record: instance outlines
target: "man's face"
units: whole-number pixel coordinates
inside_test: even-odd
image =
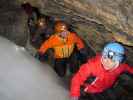
[[[103,65],[103,66],[106,70],[110,70],[114,69],[119,66],[119,62],[118,61],[114,61],[111,59],[107,57],[102,57],[101,61]]]

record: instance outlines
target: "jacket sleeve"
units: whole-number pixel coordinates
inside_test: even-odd
[[[85,46],[81,38],[75,33],[73,33],[76,45],[79,50],[85,47]]]
[[[87,63],[85,64],[83,64],[80,68],[78,72],[76,73],[72,79],[71,84],[70,95],[73,96],[80,96],[80,86],[83,85],[84,81],[91,75],[91,69],[89,64]]]
[[[54,42],[53,39],[54,41],[53,37],[50,37],[49,39],[44,42],[41,46],[38,51],[40,54],[44,54],[49,48],[52,48]]]
[[[133,65],[132,67],[127,64],[125,65],[126,67],[126,71],[132,74],[133,74]]]

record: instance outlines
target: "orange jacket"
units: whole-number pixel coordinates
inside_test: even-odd
[[[76,34],[71,32],[71,33],[68,34],[67,38],[64,39],[62,38],[57,34],[52,35],[51,37],[42,44],[39,50],[39,53],[44,54],[49,48],[53,48],[55,53],[54,54],[55,58],[66,58],[70,57],[70,56],[72,53],[74,49],[75,44],[79,50],[82,48],[84,48],[84,45],[82,41]]]

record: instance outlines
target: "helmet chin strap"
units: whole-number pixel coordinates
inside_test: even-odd
[[[111,70],[115,69],[119,66],[120,62],[119,61],[115,62],[115,63],[112,68],[107,68],[107,66],[105,66],[104,62],[103,64],[103,59],[105,59],[102,55],[101,62],[103,66],[106,70]]]

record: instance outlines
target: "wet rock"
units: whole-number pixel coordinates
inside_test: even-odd
[[[72,26],[73,30],[77,32],[95,52],[100,52],[102,49],[104,44],[110,41],[116,41],[120,42],[126,46],[128,54],[127,52],[129,62],[132,62],[133,56],[132,57],[133,47],[133,19],[132,15],[133,9],[133,1],[131,0],[108,0],[110,1],[104,0],[16,0],[8,2],[5,1],[7,0],[1,0],[1,4],[0,15],[1,19],[0,20],[0,34],[3,36],[7,37],[11,40],[21,45],[25,45],[28,35],[27,37],[26,31],[27,33],[26,24],[26,15],[22,12],[19,5],[25,1],[27,1],[30,3],[34,6],[38,7],[40,9],[41,13],[63,19],[64,20],[68,22]]]

